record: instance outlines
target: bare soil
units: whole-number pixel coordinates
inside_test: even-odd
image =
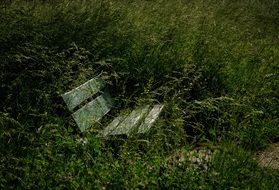
[[[265,150],[258,153],[257,156],[258,164],[263,167],[269,167],[275,169],[279,169],[279,142],[271,144],[271,145]]]

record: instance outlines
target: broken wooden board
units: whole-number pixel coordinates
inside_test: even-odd
[[[62,97],[67,105],[69,110],[72,111],[75,107],[79,105],[84,101],[100,91],[101,89],[105,87],[105,83],[101,78],[97,77],[94,78],[88,81],[82,85],[62,95]]]
[[[112,107],[112,101],[109,95],[107,94],[103,95],[101,95],[84,106],[78,110],[74,113],[72,115],[77,124],[79,128],[82,132],[86,130],[86,129],[90,127],[95,123],[99,121],[103,116],[109,112]]]

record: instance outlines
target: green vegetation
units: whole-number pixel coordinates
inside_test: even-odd
[[[190,189],[278,189],[279,174],[278,170],[259,168],[253,158],[253,153],[263,148],[272,141],[277,141],[279,136],[279,1],[273,0],[124,0],[94,0],[24,1],[1,1],[0,18],[0,188],[56,189],[142,189],[172,188]],[[117,99],[118,108],[111,113],[112,117],[118,114],[120,110],[132,109],[138,105],[158,101],[166,105],[162,115],[148,135],[129,138],[121,137],[113,137],[109,139],[100,139],[95,137],[96,129],[92,129],[83,134],[79,132],[60,95],[90,79],[102,72],[112,93]],[[175,163],[170,166],[166,160],[177,150],[182,149],[187,150],[197,146],[203,146],[213,150],[217,150],[208,170],[191,168],[188,162]],[[104,126],[111,118],[106,118],[101,122]]]

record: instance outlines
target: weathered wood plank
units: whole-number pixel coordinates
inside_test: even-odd
[[[137,126],[138,126],[140,122],[147,113],[149,109],[149,105],[147,105],[138,108],[134,110],[125,118],[123,122],[118,125],[116,129],[115,129],[109,134],[112,135],[118,135],[125,134],[129,136],[133,130],[135,130]]]
[[[112,107],[112,101],[109,95],[107,94],[103,95],[101,95],[84,106],[78,110],[74,113],[72,115],[77,124],[79,128],[82,132],[86,130],[86,129],[90,127],[95,123],[99,121],[103,116],[109,112]]]
[[[164,106],[157,104],[159,105],[155,105],[151,110],[142,123],[139,128],[138,133],[146,133],[151,127],[157,119],[162,110]]]
[[[101,78],[97,77],[94,78],[88,81],[82,85],[62,95],[62,97],[67,105],[69,110],[72,111],[75,107],[79,105],[84,101],[92,96],[98,92],[103,88],[105,87],[105,83]]]
[[[105,128],[105,129],[100,132],[99,136],[104,137],[110,135],[117,127],[125,118],[125,116],[121,115],[117,117]]]

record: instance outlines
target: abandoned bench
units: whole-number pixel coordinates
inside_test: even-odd
[[[62,95],[63,99],[67,105],[68,109],[72,112],[72,116],[80,130],[83,132],[87,129],[91,127],[96,123],[100,121],[114,106],[114,101],[106,90],[102,91],[107,86],[105,82],[99,75],[76,88]],[[157,119],[164,106],[161,104],[152,105],[146,105],[140,106],[134,109],[131,113],[127,114],[120,114],[118,117],[114,118],[112,122],[100,132],[98,136],[121,135],[125,135],[130,136],[136,133],[144,133],[148,132]],[[95,95],[97,97],[87,103],[86,102]]]

